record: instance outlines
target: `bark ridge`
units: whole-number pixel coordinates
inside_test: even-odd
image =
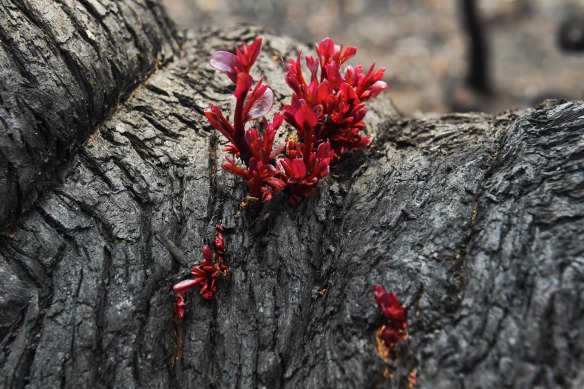
[[[59,172],[113,106],[153,70],[169,60],[178,52],[178,37],[160,4],[151,0],[128,1],[122,2],[110,0],[67,0],[49,1],[27,0],[3,0],[0,4],[0,158],[0,229],[5,230],[7,225],[14,223],[22,211],[29,209],[43,189],[54,179],[59,177]]]

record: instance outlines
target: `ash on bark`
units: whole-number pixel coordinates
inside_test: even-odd
[[[376,138],[365,159],[355,155],[343,160],[339,177],[325,179],[315,196],[293,210],[278,198],[265,210],[239,207],[245,193],[245,183],[221,170],[223,142],[200,115],[211,102],[232,110],[231,86],[206,65],[211,54],[262,34],[265,43],[255,74],[266,75],[279,101],[289,97],[280,63],[272,58],[292,56],[302,47],[294,41],[247,26],[224,31],[204,30],[188,34],[181,55],[138,86],[126,103],[116,105],[111,116],[103,121],[75,156],[70,157],[59,184],[46,191],[21,218],[17,230],[0,238],[0,386],[8,388],[87,387],[335,387],[402,387],[410,370],[417,369],[421,388],[582,386],[584,259],[584,102],[550,103],[532,111],[497,115],[463,114],[415,118],[400,117],[387,99],[378,99],[368,115],[368,129]],[[161,235],[178,246],[194,262],[218,219],[224,222],[230,278],[220,286],[214,303],[190,294],[183,325],[173,321],[172,275],[184,269],[156,236]],[[384,363],[374,354],[375,330],[383,321],[371,295],[376,282],[397,293],[409,308],[412,339],[402,350],[395,378],[384,378]],[[118,28],[139,28],[128,22]]]

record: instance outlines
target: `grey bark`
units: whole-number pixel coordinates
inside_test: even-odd
[[[575,387],[583,386],[584,270],[584,102],[549,103],[535,110],[497,115],[465,114],[403,118],[384,97],[375,103],[368,116],[368,129],[376,139],[366,154],[348,156],[335,174],[320,184],[317,194],[293,210],[279,197],[266,208],[239,205],[245,194],[245,183],[221,170],[223,140],[204,121],[201,111],[212,102],[233,109],[230,84],[206,65],[211,54],[262,34],[265,43],[255,74],[266,75],[279,101],[289,98],[277,57],[294,55],[302,46],[289,39],[246,26],[223,31],[206,30],[188,34],[181,55],[138,86],[124,104],[119,104],[65,166],[61,183],[45,191],[13,232],[0,238],[0,386],[9,388],[86,387],[309,388],[404,387],[408,372],[417,368],[420,388]],[[225,226],[230,277],[220,285],[215,302],[204,301],[195,293],[190,294],[184,322],[174,320],[173,276],[185,269],[160,241],[167,239],[181,249],[192,262],[199,261],[201,247],[212,237],[214,224],[221,219]],[[410,310],[411,341],[400,346],[399,359],[390,363],[398,372],[392,379],[384,377],[385,363],[374,354],[375,331],[383,322],[372,296],[374,282],[396,292]]]
[[[178,39],[162,8],[156,1],[148,0],[127,1],[101,0],[0,0],[0,138],[0,229],[15,222],[22,211],[26,211],[34,202],[41,191],[59,179],[59,172],[89,134],[119,100],[127,95],[138,81],[142,80],[153,70],[170,59],[178,50]]]

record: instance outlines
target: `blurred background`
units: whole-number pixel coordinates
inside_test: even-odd
[[[224,27],[243,22],[264,26],[307,43],[320,41],[325,36],[358,48],[358,55],[351,63],[369,65],[374,58],[378,65],[387,67],[386,80],[391,84],[390,93],[396,105],[403,113],[469,111],[501,112],[508,109],[532,106],[547,98],[584,99],[584,0],[287,0],[163,0],[171,17],[183,28],[209,26]]]

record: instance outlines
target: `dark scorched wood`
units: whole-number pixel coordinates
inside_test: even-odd
[[[6,224],[13,224],[22,211],[30,207],[48,182],[55,178],[69,159],[113,105],[158,66],[169,60],[178,50],[177,38],[172,25],[157,2],[150,0],[127,1],[101,0],[0,0],[0,140],[0,230],[6,230]]]
[[[265,43],[255,74],[265,74],[279,101],[290,96],[282,80],[283,67],[273,58],[294,55],[300,46],[291,40],[246,27],[225,31],[204,31],[188,36],[183,57],[157,72],[105,121],[69,165],[61,185],[45,193],[36,206],[22,217],[18,230],[0,240],[1,387],[52,387],[335,388],[403,387],[408,373],[416,368],[421,388],[572,387],[583,386],[584,295],[584,102],[552,103],[533,111],[498,115],[469,114],[411,119],[399,116],[384,97],[371,110],[367,127],[376,138],[365,158],[355,155],[342,162],[338,178],[328,177],[315,196],[293,210],[279,197],[266,210],[238,204],[245,195],[245,183],[221,170],[223,142],[200,115],[211,102],[232,110],[231,85],[206,65],[211,54],[262,34]],[[213,225],[220,219],[225,225],[230,278],[219,286],[216,302],[205,302],[196,293],[190,294],[183,326],[173,320],[172,276],[183,269],[155,235],[159,234],[175,244],[194,262],[200,259],[201,246],[213,236]],[[383,321],[371,295],[376,281],[396,292],[409,308],[412,339],[408,347],[401,346],[396,378],[384,378],[384,364],[374,353],[375,331]]]

